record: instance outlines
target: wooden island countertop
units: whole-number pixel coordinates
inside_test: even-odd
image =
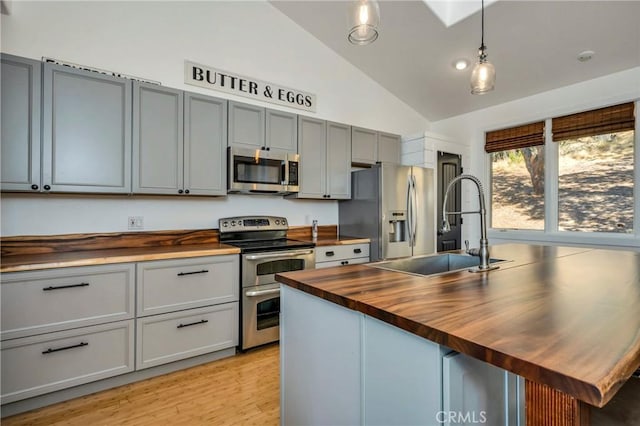
[[[431,276],[421,276],[392,271],[364,265],[354,265],[316,270],[308,270],[278,274],[276,278],[284,284],[391,324],[412,333],[517,374],[534,383],[546,385],[579,400],[598,407],[604,406],[640,365],[640,253],[635,252],[516,244],[491,246],[491,257],[509,260],[498,269],[487,273],[456,272]]]

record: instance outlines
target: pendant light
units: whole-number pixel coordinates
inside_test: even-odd
[[[378,37],[378,26],[380,22],[380,15],[379,6],[376,0],[360,0],[352,3],[349,10],[349,30],[348,39],[352,44],[359,45],[366,45],[375,41]]]
[[[481,45],[479,49],[479,58],[472,72],[470,84],[471,84],[471,94],[484,94],[494,89],[496,75],[494,66],[489,62],[487,60],[487,56],[485,52],[486,48],[484,44],[484,0],[482,0],[481,29]]]

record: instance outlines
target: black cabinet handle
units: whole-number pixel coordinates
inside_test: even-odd
[[[269,151],[270,151],[270,147],[266,147],[266,150]]]
[[[347,261],[342,261],[341,264],[343,265],[347,265],[350,263]]]
[[[202,269],[204,270],[189,272],[181,272],[176,275],[178,276],[182,276],[198,274],[207,273],[210,271],[206,270]]]
[[[45,351],[42,352],[44,355],[66,350],[77,348],[87,346],[90,344],[86,342],[84,342],[78,343],[80,344],[54,349],[50,348]]]
[[[32,184],[31,187],[32,190],[38,190],[39,188],[39,186],[35,184]]]
[[[328,251],[324,254],[328,257],[331,257],[335,255],[334,251]]]
[[[91,285],[88,283],[81,283],[77,284],[74,284],[58,286],[52,286],[46,287],[41,290],[45,291],[50,291],[55,290],[72,288],[81,287],[85,287]]]
[[[267,147],[263,146],[262,145],[261,150],[265,150],[266,148]]]
[[[48,191],[49,190],[51,189],[50,185],[44,185],[44,189]]]
[[[356,254],[359,254],[363,251],[359,248],[356,248],[352,251]]]
[[[189,194],[191,192],[187,189],[183,192],[185,192],[185,194]]]
[[[181,190],[180,188],[178,191],[179,194],[182,194],[183,192],[182,188]]]
[[[208,320],[204,319],[203,320],[191,323],[185,324],[179,324],[177,327],[178,329],[195,325],[198,325],[208,323]]]

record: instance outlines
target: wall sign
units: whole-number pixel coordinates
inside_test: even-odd
[[[81,70],[94,72],[106,75],[149,83],[159,85],[161,85],[161,83],[157,81],[142,78],[113,71],[105,70],[98,68],[86,66],[70,62],[47,57],[42,57],[42,61],[46,63],[51,63]]]
[[[209,89],[230,93],[237,95],[313,112],[316,112],[316,96],[310,93],[268,82],[224,71],[185,60],[185,84],[188,84]]]

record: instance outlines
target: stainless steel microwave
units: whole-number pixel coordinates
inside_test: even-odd
[[[277,194],[287,194],[299,192],[299,154],[278,153],[257,149],[245,149],[228,147],[228,193]]]

